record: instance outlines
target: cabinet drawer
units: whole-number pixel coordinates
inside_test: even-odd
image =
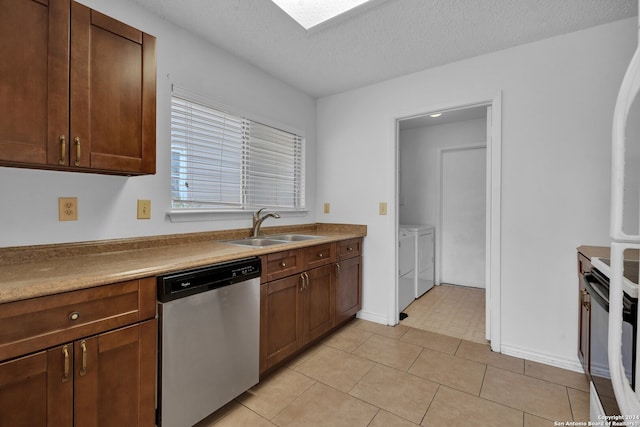
[[[361,255],[361,247],[362,239],[358,238],[338,242],[338,260],[342,260],[350,258]]]
[[[80,338],[135,323],[139,321],[155,317],[156,301],[155,278],[142,279],[25,300],[0,305],[0,361],[50,347]]]
[[[298,250],[292,250],[269,254],[265,257],[266,261],[263,266],[266,272],[266,281],[270,281],[292,275],[302,271],[303,267],[302,251]]]
[[[583,255],[579,253],[578,256],[578,270],[579,274],[584,274],[590,272],[592,267],[591,263],[589,259]]]
[[[329,243],[308,247],[303,249],[305,258],[305,269],[309,269],[335,262],[336,258],[335,251],[336,253],[336,247],[334,243]]]

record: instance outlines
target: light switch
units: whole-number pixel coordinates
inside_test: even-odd
[[[387,215],[387,202],[380,202],[379,205],[379,215]]]
[[[325,202],[324,205],[323,211],[325,214],[329,214],[330,212],[330,204],[329,202]]]
[[[140,200],[139,198],[137,206],[137,218],[140,219],[150,219],[151,217],[151,201],[149,200]]]

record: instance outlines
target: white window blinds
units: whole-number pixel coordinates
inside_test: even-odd
[[[258,207],[285,209],[304,209],[304,139],[300,136],[218,110],[174,94],[171,103],[171,174],[172,204],[174,209],[254,209]]]

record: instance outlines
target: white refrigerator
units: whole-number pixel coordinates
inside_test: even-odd
[[[622,361],[622,334],[623,280],[625,250],[630,249],[640,249],[640,89],[640,49],[636,49],[622,82],[615,107],[612,134],[612,186],[610,235],[612,239],[609,299],[609,324],[608,343],[609,369],[616,399],[624,420],[630,425],[640,426],[640,381],[636,381],[635,392],[631,386],[624,369]],[[640,351],[637,352],[635,372],[640,372]],[[627,258],[635,256],[627,252]],[[636,345],[640,348],[640,336]]]

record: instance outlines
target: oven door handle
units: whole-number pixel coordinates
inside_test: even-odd
[[[587,274],[582,275],[583,284],[588,291],[591,298],[595,300],[598,304],[606,310],[606,312],[609,312],[609,302],[608,295],[605,295],[601,289],[600,282],[596,279],[594,275],[590,273],[585,273]]]

